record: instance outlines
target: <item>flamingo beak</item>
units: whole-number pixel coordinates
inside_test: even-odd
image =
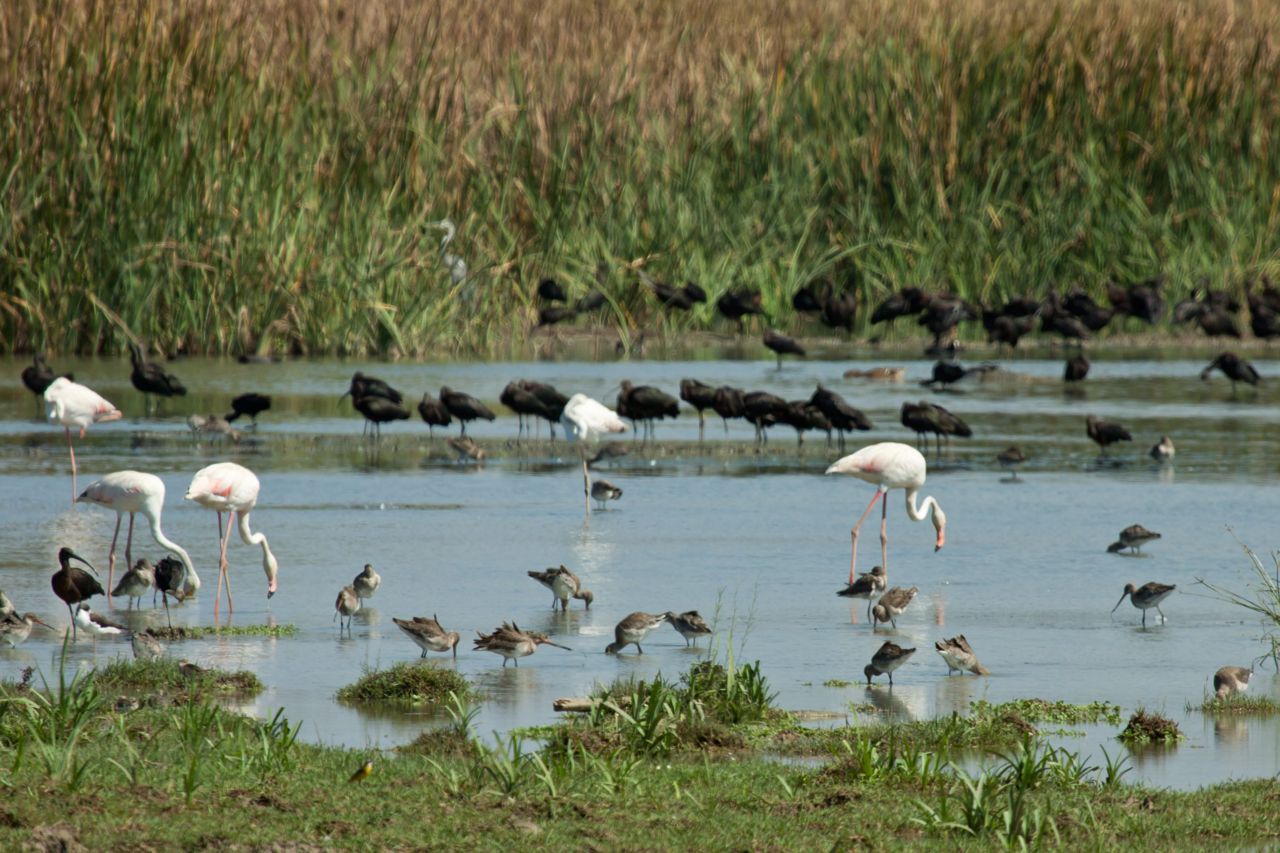
[[[945,543],[945,528],[939,528],[935,546],[935,553],[943,548]]]

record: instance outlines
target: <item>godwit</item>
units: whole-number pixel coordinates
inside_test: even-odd
[[[926,478],[926,463],[922,453],[911,447],[897,442],[889,442],[871,445],[839,460],[826,469],[826,474],[846,473],[877,486],[876,492],[864,512],[851,530],[852,548],[849,583],[853,585],[856,575],[856,548],[860,527],[879,500],[882,505],[881,535],[882,555],[881,565],[887,569],[887,495],[891,489],[904,489],[907,513],[913,521],[924,520],[927,512],[936,532],[935,552],[944,546],[946,517],[936,500],[930,495],[917,507],[916,497]]]
[[[1144,543],[1161,538],[1161,534],[1150,530],[1139,524],[1134,524],[1120,531],[1118,540],[1107,547],[1107,552],[1112,553],[1117,553],[1127,548],[1136,554]]]
[[[58,558],[61,567],[51,578],[51,586],[55,595],[66,604],[72,624],[73,640],[77,637],[76,621],[73,606],[89,599],[95,595],[105,595],[105,591],[95,577],[82,569],[69,565],[72,559],[82,562],[96,574],[96,569],[86,560],[67,547],[59,549]]]
[[[1128,595],[1134,607],[1142,610],[1142,624],[1145,628],[1146,610],[1154,607],[1160,615],[1162,622],[1167,619],[1158,605],[1176,589],[1176,585],[1168,585],[1155,582],[1149,582],[1136,589],[1133,583],[1126,584],[1121,598],[1113,609],[1113,614]]]
[[[421,657],[426,659],[428,651],[443,652],[452,651],[454,658],[457,658],[457,646],[461,635],[457,632],[445,632],[434,613],[432,618],[414,617],[411,621],[393,617],[393,622],[422,649]]]
[[[1251,669],[1235,666],[1223,666],[1214,674],[1213,681],[1216,699],[1224,699],[1229,696],[1242,693],[1246,691],[1253,673]]]
[[[335,618],[339,620],[340,634],[343,629],[342,618],[346,619],[346,629],[349,633],[351,629],[351,620],[354,614],[361,609],[361,601],[353,586],[348,585],[341,589],[335,601]]]
[[[140,632],[133,632],[130,637],[132,650],[136,660],[147,660],[158,659],[164,655],[165,648],[153,634],[148,629]]]
[[[1150,456],[1159,462],[1167,462],[1172,461],[1175,455],[1176,451],[1173,441],[1169,436],[1164,435],[1159,442],[1152,447],[1150,451]]]
[[[1017,467],[1026,461],[1026,457],[1022,450],[1014,445],[997,454],[996,458],[1001,467],[1011,472],[1010,480],[1014,481],[1018,480],[1017,473]]]
[[[606,654],[618,654],[626,645],[635,644],[639,653],[644,654],[640,643],[650,631],[662,624],[667,618],[667,614],[651,614],[643,612],[632,612],[615,626],[615,641],[606,647]]]
[[[989,670],[980,664],[964,635],[957,635],[956,637],[935,642],[935,648],[947,664],[949,676],[954,671],[969,671],[976,675],[990,675]]]
[[[376,572],[371,564],[365,564],[364,568],[353,580],[351,586],[361,600],[371,598],[378,588],[381,581],[380,575]]]
[[[880,622],[889,621],[896,630],[896,616],[902,614],[909,605],[917,593],[917,587],[914,586],[908,589],[897,587],[892,588],[883,594],[872,610],[873,626]]]
[[[591,591],[582,588],[580,580],[567,566],[562,565],[556,568],[549,568],[543,571],[528,571],[528,575],[549,589],[553,592],[553,611],[559,603],[562,609],[567,610],[569,598],[584,600],[586,610],[589,609],[594,597]]]
[[[129,609],[133,607],[135,598],[141,606],[141,597],[149,590],[155,588],[155,570],[151,563],[144,558],[140,558],[122,577],[120,581],[111,592],[112,597],[126,597]]]
[[[7,619],[16,614],[16,609],[9,597],[0,589],[0,620]]]
[[[41,620],[36,614],[28,612],[20,617],[16,614],[12,614],[8,617],[0,621],[0,641],[4,642],[11,647],[15,647],[25,641],[29,636],[35,624],[39,624],[53,631],[53,627]]]
[[[697,611],[689,611],[677,614],[668,610],[665,615],[667,621],[686,641],[686,646],[695,645],[698,637],[711,635],[712,631]]]
[[[605,480],[597,480],[592,483],[591,492],[592,499],[596,501],[600,510],[604,510],[607,501],[620,499],[623,493],[622,489]]]
[[[859,378],[877,381],[898,383],[905,379],[905,368],[898,367],[894,368],[880,367],[874,367],[869,369],[853,369],[847,370],[842,374],[845,379]]]
[[[871,601],[874,596],[886,589],[887,583],[886,572],[882,566],[875,566],[869,572],[860,576],[852,583],[843,589],[837,592],[838,596],[863,599],[867,600],[867,619],[871,620]]]
[[[1118,423],[1101,421],[1091,414],[1086,417],[1086,430],[1089,438],[1098,444],[1103,454],[1108,446],[1119,441],[1132,441],[1132,436],[1128,430]]]
[[[238,445],[242,437],[240,431],[234,428],[228,420],[215,414],[203,415],[193,414],[188,416],[186,423],[196,437],[203,434],[228,438]]]
[[[504,658],[504,669],[508,660],[514,659],[517,668],[519,658],[533,654],[539,645],[549,645],[569,651],[573,650],[549,640],[546,634],[521,630],[513,623],[504,623],[488,635],[477,631],[477,638],[474,642],[474,649],[494,652]]]
[[[47,404],[47,420],[63,426],[67,441],[73,475],[72,488],[72,502],[76,499],[77,468],[70,430],[73,426],[78,427],[80,438],[84,438],[87,427],[91,424],[116,420],[122,418],[122,413],[111,403],[87,387],[59,376],[44,391],[44,398]]]
[[[482,462],[488,457],[486,451],[481,447],[469,436],[449,437],[447,441],[449,446],[457,454],[459,463]]]
[[[893,685],[892,672],[901,666],[917,650],[913,648],[904,648],[887,640],[875,653],[870,663],[863,669],[869,687],[873,676],[888,675],[890,687]]]

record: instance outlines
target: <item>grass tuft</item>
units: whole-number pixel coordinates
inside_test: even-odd
[[[473,695],[472,689],[464,677],[455,671],[428,661],[400,662],[385,670],[366,670],[363,676],[354,683],[341,688],[336,695],[340,701],[361,704],[386,703],[445,708],[450,706],[452,696],[470,699]]]
[[[138,692],[148,694],[165,693],[188,697],[220,693],[225,694],[256,695],[265,687],[255,674],[247,671],[230,672],[216,669],[190,667],[170,658],[159,658],[152,660],[117,661],[95,671],[94,679],[97,686],[104,691],[123,693]]]
[[[1264,716],[1272,716],[1280,714],[1280,704],[1265,696],[1250,696],[1243,694],[1235,694],[1220,698],[1213,696],[1206,697],[1198,708],[1203,713],[1219,715]],[[1188,711],[1193,709],[1188,702]]]
[[[1139,709],[1130,718],[1124,730],[1118,735],[1118,739],[1129,744],[1162,743],[1172,744],[1183,738],[1176,722],[1164,716]]]
[[[230,626],[182,626],[170,627],[164,626],[147,628],[148,632],[158,639],[166,641],[175,641],[213,637],[263,636],[277,638],[295,636],[298,632],[298,627],[292,624],[272,625],[262,625]]]

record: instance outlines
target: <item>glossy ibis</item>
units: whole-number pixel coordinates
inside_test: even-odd
[[[49,386],[57,377],[52,369],[46,362],[42,353],[34,353],[33,358],[33,363],[21,370],[21,379],[25,387],[36,397],[37,411],[39,411],[42,396]],[[74,374],[68,373],[62,376],[69,380],[74,381]]]
[[[253,532],[250,526],[250,514],[256,505],[261,483],[252,471],[233,462],[224,462],[205,467],[195,474],[185,497],[202,507],[217,511],[220,539],[219,578],[214,610],[215,619],[219,611],[220,594],[224,579],[227,586],[229,611],[233,611],[226,554],[232,526],[238,520],[239,533],[243,543],[250,546],[260,545],[263,557],[263,568],[267,578],[267,599],[271,598],[277,590],[278,563],[270,549],[267,538],[261,531]],[[222,532],[222,516],[224,512],[229,514],[226,532]]]
[[[1215,369],[1221,371],[1232,383],[1232,392],[1235,393],[1237,383],[1242,382],[1256,387],[1260,380],[1260,376],[1251,363],[1239,357],[1236,353],[1228,351],[1218,355],[1201,372],[1199,377],[1203,380],[1208,380]]]
[[[1094,415],[1088,415],[1086,419],[1086,430],[1089,438],[1099,445],[1101,451],[1104,455],[1108,445],[1122,441],[1131,441],[1132,437],[1129,431],[1118,423],[1098,420]]]
[[[553,278],[544,278],[539,281],[537,289],[538,298],[546,302],[555,303],[566,303],[568,298],[566,293],[562,286]]]
[[[59,376],[48,386],[44,394],[47,405],[47,420],[63,426],[67,441],[73,475],[72,486],[72,503],[77,499],[77,468],[70,430],[73,426],[79,428],[79,436],[83,440],[87,428],[90,424],[118,420],[123,414],[111,403],[87,387]]]
[[[771,328],[766,328],[762,339],[765,346],[776,354],[777,364],[777,369],[781,369],[783,355],[795,355],[801,357],[806,355],[805,349],[791,337],[780,333]]]
[[[766,316],[762,306],[762,298],[759,290],[742,290],[725,292],[717,301],[717,308],[720,314],[738,325],[739,333],[743,332],[743,318],[750,315]]]
[[[51,577],[51,586],[55,595],[66,604],[72,625],[73,641],[77,634],[74,606],[88,600],[95,595],[106,595],[105,591],[96,577],[96,569],[86,560],[67,547],[62,547],[58,554],[60,569]],[[74,559],[89,567],[95,573],[92,574],[69,564]]]
[[[353,397],[353,407],[363,415],[366,421],[364,431],[367,436],[371,431],[375,438],[380,438],[381,424],[399,420],[407,420],[410,416],[408,411],[401,403],[379,396],[370,395]]]
[[[398,403],[403,403],[403,394],[381,379],[366,375],[359,371],[355,371],[348,388],[339,399],[350,396],[354,398],[367,397],[380,397]]]
[[[134,387],[144,394],[144,402],[149,407],[152,394],[159,397],[186,396],[187,390],[176,376],[167,372],[160,365],[148,361],[139,344],[129,343],[132,366],[131,381]]]
[[[429,434],[433,439],[435,426],[447,427],[452,421],[452,417],[447,409],[441,401],[433,397],[426,391],[417,406],[421,419],[429,426]]]
[[[788,412],[788,403],[777,395],[762,391],[753,391],[743,394],[742,399],[744,412],[743,417],[755,427],[757,444],[767,444],[767,428],[783,420]]]
[[[615,627],[615,641],[606,646],[606,654],[617,654],[628,645],[632,644],[636,645],[639,655],[644,653],[640,644],[648,633],[665,622],[667,618],[666,614],[652,614],[638,611],[630,614],[618,623]]]
[[[479,419],[490,421],[495,420],[495,415],[490,409],[477,399],[466,393],[455,391],[447,386],[442,386],[440,393],[440,399],[452,416],[459,420],[461,428],[460,435],[465,435],[466,426],[468,422]]]
[[[251,392],[239,395],[231,400],[232,411],[224,417],[227,422],[233,422],[242,416],[250,417],[256,429],[257,424],[256,417],[271,408],[271,398],[267,395]]]
[[[188,594],[186,590],[190,588],[188,581],[186,566],[179,560],[170,556],[166,556],[156,563],[154,568],[155,580],[155,589],[159,593],[166,612],[166,620],[172,628],[171,617],[169,612],[168,597],[171,595],[180,602],[184,601]]]
[[[1011,472],[1010,480],[1016,481],[1018,479],[1017,472],[1018,467],[1026,461],[1026,457],[1022,450],[1016,446],[1011,446],[997,454],[997,460],[1001,467]]]
[[[871,324],[890,323],[899,317],[919,314],[925,307],[925,294],[920,288],[911,287],[902,289],[891,295],[879,304],[874,311],[871,318]]]
[[[1091,363],[1084,354],[1080,352],[1066,360],[1064,368],[1064,382],[1079,382],[1084,380],[1087,376],[1091,367]]]
[[[577,309],[565,306],[550,305],[539,308],[537,327],[542,328],[575,319],[578,313]]]
[[[981,376],[999,370],[998,366],[993,364],[983,364],[970,368],[966,368],[954,360],[939,360],[933,365],[930,379],[920,381],[921,385],[927,387],[947,387],[969,376]]]
[[[691,405],[697,410],[699,419],[699,441],[703,439],[705,420],[704,410],[710,408],[714,410],[714,400],[716,389],[695,379],[685,378],[680,381],[680,398]]]
[[[616,400],[617,415],[631,419],[633,425],[644,424],[645,440],[653,433],[653,421],[667,417],[675,418],[679,415],[678,402],[675,397],[655,387],[646,385],[635,386],[628,380],[622,380]]]
[[[722,417],[725,435],[728,435],[727,421],[731,418],[745,418],[744,392],[740,389],[729,386],[719,386],[713,396],[712,407],[718,416]]]
[[[113,584],[116,549],[121,523],[125,514],[129,514],[129,525],[125,548],[126,564],[132,566],[131,546],[135,515],[141,513],[148,522],[151,534],[156,543],[178,556],[187,571],[187,586],[184,592],[189,595],[199,589],[200,581],[186,550],[168,538],[160,527],[166,491],[163,481],[153,474],[129,470],[111,473],[92,483],[78,496],[78,502],[93,503],[113,511],[118,515],[109,553],[109,569],[108,588]]]

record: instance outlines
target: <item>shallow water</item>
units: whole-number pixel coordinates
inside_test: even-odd
[[[1176,749],[1138,754],[1131,778],[1179,788],[1280,772],[1280,720],[1215,721],[1183,707],[1200,703],[1217,666],[1247,663],[1262,651],[1263,626],[1244,612],[1197,593],[1196,577],[1243,590],[1251,572],[1237,539],[1264,553],[1275,547],[1278,395],[1271,387],[1232,395],[1226,379],[1198,380],[1205,360],[1099,359],[1078,395],[1063,392],[1060,359],[1006,361],[1000,379],[937,395],[914,384],[930,370],[925,361],[875,361],[908,367],[909,382],[894,385],[840,378],[855,362],[810,360],[775,370],[773,362],[721,360],[367,365],[328,361],[259,365],[185,359],[170,365],[195,392],[164,404],[159,417],[138,422],[142,399],[129,385],[127,362],[56,362],[123,408],[131,419],[93,427],[77,447],[81,488],[108,471],[130,468],[155,472],[168,484],[165,532],[190,550],[206,585],[198,600],[173,610],[175,624],[211,623],[216,560],[215,517],[180,499],[196,468],[230,458],[258,472],[263,493],[252,517],[281,560],[280,593],[268,603],[258,550],[233,541],[229,553],[238,624],[292,623],[298,636],[174,642],[171,652],[204,664],[254,670],[270,688],[245,709],[263,716],[282,706],[314,741],[380,747],[406,742],[432,720],[421,715],[354,710],[332,699],[363,670],[418,656],[390,618],[433,613],[464,637],[456,667],[486,695],[478,725],[482,732],[554,721],[551,702],[625,675],[679,674],[700,655],[667,627],[652,634],[643,654],[603,655],[614,624],[629,612],[697,609],[716,623],[721,654],[730,642],[738,660],[759,658],[782,707],[837,711],[867,702],[901,717],[926,717],[1020,697],[1113,702],[1176,717],[1188,738]],[[873,441],[913,439],[896,421],[901,401],[934,398],[971,422],[976,438],[955,441],[926,484],[949,514],[947,548],[934,555],[931,526],[908,522],[897,494],[889,502],[889,582],[921,590],[895,631],[869,632],[861,612],[833,594],[847,576],[850,525],[872,495],[867,483],[820,475],[839,452],[812,435],[798,453],[792,429],[776,427],[766,449],[755,452],[750,425],[709,418],[702,447],[693,413],[657,426],[658,444],[613,461],[597,472],[626,490],[622,501],[584,522],[577,451],[562,441],[515,444],[516,421],[495,402],[506,380],[527,376],[610,401],[622,378],[674,390],[684,376],[801,398],[820,380],[869,413],[877,429],[852,439],[849,450]],[[0,586],[18,604],[64,626],[67,614],[48,588],[58,546],[71,545],[104,569],[115,516],[99,508],[69,505],[69,467],[62,432],[35,419],[33,400],[17,380],[22,361],[0,361]],[[469,429],[492,453],[484,467],[456,465],[440,430],[432,442],[420,420],[388,425],[376,447],[360,439],[361,420],[339,396],[356,368],[365,368],[414,396],[445,383],[487,400],[500,418]],[[248,390],[270,393],[275,405],[239,446],[191,439],[184,415],[223,410],[230,396]],[[548,633],[574,651],[543,648],[517,668],[470,647],[470,637],[505,620]],[[563,562],[596,594],[593,608],[552,615],[549,594],[524,573]],[[367,561],[377,566],[384,583],[347,638],[332,621],[334,596]],[[895,688],[859,684],[864,664],[885,638],[921,649],[895,676]],[[1125,604],[1109,615],[1126,581],[1177,583],[1178,591],[1163,604],[1167,625]],[[949,676],[931,643],[964,632],[993,676]],[[33,664],[52,671],[60,638],[39,629],[25,646],[0,652],[0,678]],[[1104,464],[1083,431],[1085,413],[1122,421],[1136,437]],[[1137,521],[1164,534],[1133,557],[1104,553],[1118,530]],[[1007,482],[992,456],[1014,442],[1030,456],[1019,483]],[[124,641],[80,639],[76,659],[105,661],[130,652]],[[1097,726],[1064,741],[1074,749],[1116,751],[1113,726]],[[1145,452],[1165,432],[1177,442],[1176,465],[1152,465]],[[879,562],[874,521],[861,539],[859,568]],[[164,613],[149,606],[125,619],[163,625]],[[1271,673],[1259,672],[1253,689],[1280,698]],[[141,528],[136,551],[155,559],[162,553]],[[1276,363],[1254,359],[1263,376],[1276,375]]]

